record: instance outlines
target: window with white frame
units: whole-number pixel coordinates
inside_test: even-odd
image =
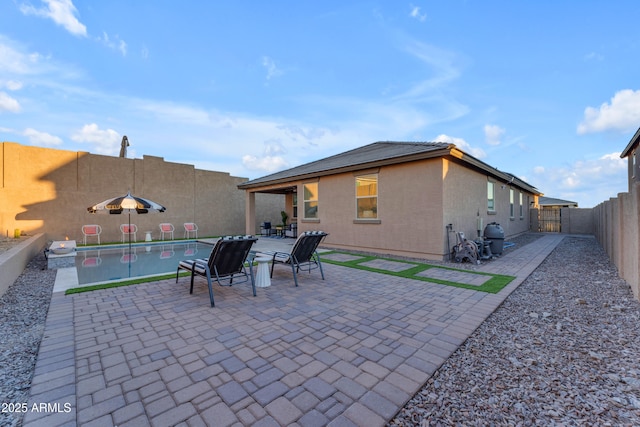
[[[510,197],[509,195],[510,201],[510,218],[514,218],[515,213],[514,204],[514,189],[512,188],[510,188]]]
[[[293,193],[292,196],[292,204],[293,218],[297,218],[298,216],[298,206],[297,199],[298,201],[297,194],[298,193]]]
[[[378,174],[368,174],[355,177],[356,193],[356,219],[377,219],[378,199]]]
[[[304,219],[318,219],[318,183],[308,183],[303,185],[304,191]]]
[[[495,211],[495,183],[491,181],[487,181],[487,207],[489,211]]]
[[[523,197],[523,193],[521,192],[519,192],[519,203],[520,219],[522,219],[524,218],[524,214]]]

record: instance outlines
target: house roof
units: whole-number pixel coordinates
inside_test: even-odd
[[[470,166],[484,171],[493,176],[506,182],[520,187],[534,194],[541,194],[536,188],[510,174],[494,168],[457,148],[454,144],[439,142],[405,142],[383,141],[373,143],[332,156],[249,181],[237,186],[241,189],[247,189],[287,183],[295,180],[308,179],[340,173],[433,158],[451,156],[460,160]]]
[[[569,206],[574,205],[575,207],[579,206],[577,202],[564,200],[556,198],[547,197],[541,196],[540,198],[539,196],[538,204],[541,206]]]
[[[627,157],[631,152],[640,142],[640,128],[639,128],[631,139],[630,141],[621,154],[620,157],[623,158]]]

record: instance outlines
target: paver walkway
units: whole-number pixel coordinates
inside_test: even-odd
[[[480,267],[482,271],[516,276],[515,280],[497,295],[325,264],[325,282],[316,271],[299,275],[300,287],[294,287],[290,269],[277,267],[271,287],[258,289],[258,297],[251,296],[250,286],[215,287],[216,308],[210,308],[206,286],[200,280],[193,295],[188,294],[188,277],[176,284],[171,280],[65,296],[61,291],[53,295],[33,380],[29,405],[44,404],[41,411],[29,411],[24,418],[24,426],[173,426],[288,425],[311,426],[382,426],[395,415],[437,369],[562,240],[563,235],[545,235],[534,242]]]

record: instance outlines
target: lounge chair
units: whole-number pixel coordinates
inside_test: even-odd
[[[262,252],[258,255],[268,255],[272,257],[271,276],[272,278],[275,263],[291,265],[296,288],[298,286],[297,273],[301,268],[306,269],[310,272],[312,269],[319,268],[323,281],[324,275],[319,255],[317,252],[317,248],[323,238],[329,234],[321,231],[306,231],[301,234],[295,242],[290,252]]]
[[[176,274],[176,284],[178,280],[180,270],[191,271],[190,294],[193,294],[194,279],[195,275],[206,277],[209,291],[211,307],[215,307],[212,283],[212,279],[216,281],[222,286],[230,286],[234,284],[234,279],[238,277],[245,277],[240,283],[250,280],[254,296],[256,296],[256,289],[252,266],[250,264],[248,274],[245,264],[252,246],[258,239],[252,236],[238,236],[236,237],[226,237],[217,241],[208,259],[185,260],[180,262]],[[223,284],[222,281],[228,281],[228,284]]]
[[[93,224],[91,225],[83,225],[82,227],[82,231],[84,238],[84,245],[88,244],[87,243],[87,237],[97,237],[98,243],[99,245],[100,243],[100,235],[102,230],[100,225],[97,225]]]

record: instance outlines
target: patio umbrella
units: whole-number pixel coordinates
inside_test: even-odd
[[[128,214],[128,225],[131,226],[131,211],[134,211],[139,214],[154,213],[160,213],[165,212],[166,208],[163,206],[150,200],[134,196],[129,191],[125,196],[121,196],[109,199],[87,208],[88,212],[92,213],[121,214],[126,210]],[[131,249],[131,233],[129,233],[129,249]]]

